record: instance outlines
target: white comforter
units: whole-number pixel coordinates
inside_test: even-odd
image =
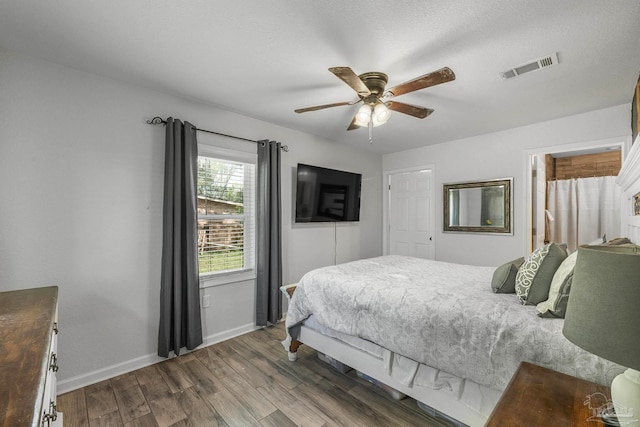
[[[563,319],[544,319],[537,316],[535,306],[522,306],[514,294],[493,294],[490,284],[494,268],[463,265],[399,256],[382,256],[314,270],[304,276],[297,287],[287,312],[286,325],[292,338],[297,338],[299,324],[311,315],[323,326],[371,341],[395,353],[497,390],[504,389],[521,361],[529,361],[562,372],[606,385],[624,368],[593,355],[572,344],[561,334]]]

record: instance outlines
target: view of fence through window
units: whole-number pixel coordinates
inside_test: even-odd
[[[200,273],[211,273],[245,268],[245,170],[253,165],[234,162],[207,157],[198,157],[197,205],[198,215],[198,256]]]

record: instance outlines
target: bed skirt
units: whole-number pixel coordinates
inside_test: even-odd
[[[328,329],[315,322],[312,316],[301,325],[299,340],[306,345],[331,357],[397,390],[434,409],[469,426],[483,426],[501,396],[502,390],[492,389],[469,380],[460,378],[445,372],[395,354],[371,342]],[[283,342],[284,348],[289,349],[289,345]]]

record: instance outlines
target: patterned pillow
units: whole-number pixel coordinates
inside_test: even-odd
[[[498,293],[515,293],[515,280],[519,267],[524,263],[524,257],[519,258],[497,267],[493,275],[491,284],[493,292]]]
[[[566,251],[555,243],[551,243],[534,251],[529,259],[525,261],[518,271],[516,279],[515,291],[522,304],[529,305],[534,305],[539,303],[548,299],[551,282],[556,271],[562,262],[567,256]]]
[[[553,318],[564,318],[573,276],[574,268],[577,257],[577,251],[569,255],[558,268],[552,280],[549,292],[549,299],[538,304],[536,308],[540,317]]]

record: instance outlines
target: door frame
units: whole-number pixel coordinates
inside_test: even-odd
[[[525,227],[524,250],[524,254],[530,254],[532,251],[533,214],[532,209],[533,186],[532,177],[532,164],[531,157],[537,155],[561,153],[586,150],[584,149],[615,147],[616,146],[621,148],[621,159],[623,163],[631,147],[631,140],[630,136],[623,136],[619,137],[607,138],[602,139],[559,145],[549,146],[526,150],[524,154],[524,162],[525,166],[523,179],[525,192],[525,198],[524,221]],[[544,215],[544,208],[538,207],[536,215]]]
[[[431,171],[431,192],[430,197],[432,201],[430,214],[431,220],[430,226],[433,231],[433,234],[431,242],[433,254],[435,259],[436,238],[435,221],[435,181],[435,167],[432,163],[427,165],[383,171],[383,189],[382,193],[383,197],[383,216],[382,249],[383,255],[389,255],[389,236],[390,224],[389,220],[390,198],[390,176],[396,174],[400,173],[415,172],[427,170]]]

